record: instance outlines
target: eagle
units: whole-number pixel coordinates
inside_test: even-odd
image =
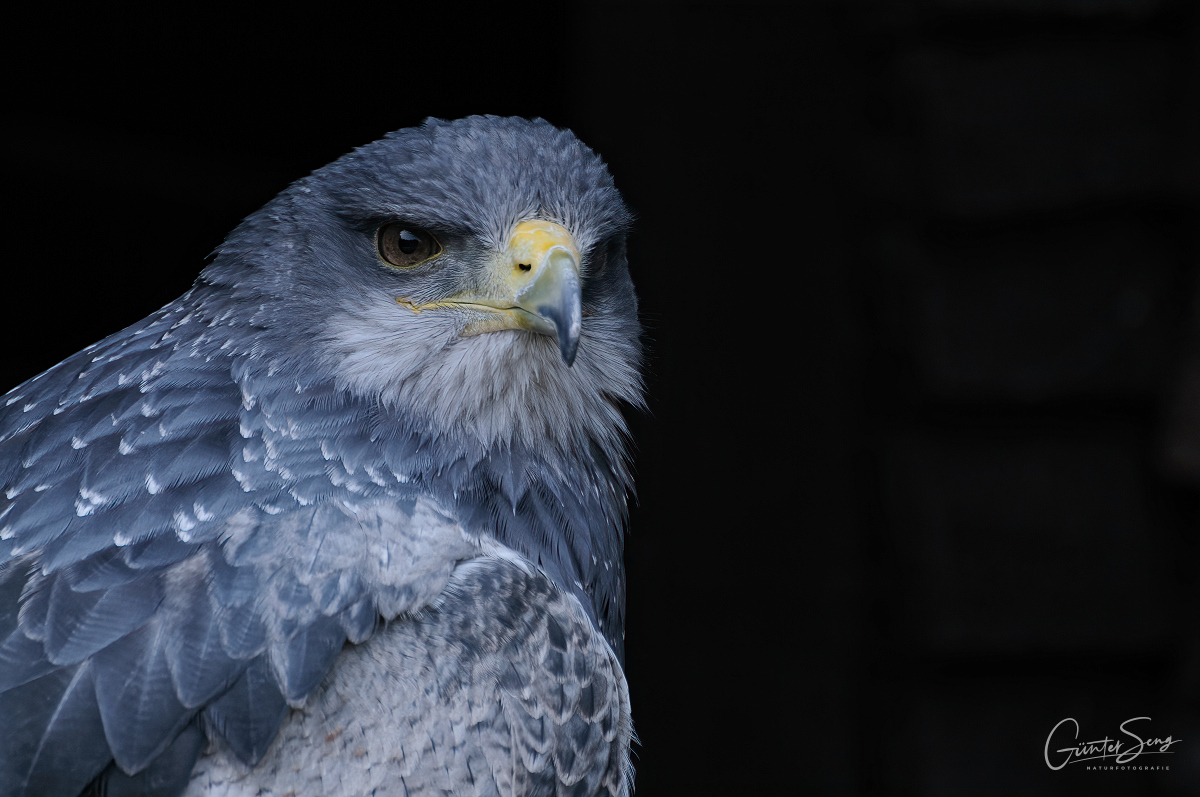
[[[629,694],[623,668],[624,544],[632,486],[627,410],[643,407],[641,328],[625,250],[631,217],[602,159],[571,133],[542,120],[479,116],[451,121],[432,119],[362,147],[292,184],[230,233],[188,292],[142,320],[79,352],[0,397],[0,786],[4,797],[163,795],[626,795],[631,790]]]

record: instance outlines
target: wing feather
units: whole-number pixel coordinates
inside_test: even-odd
[[[192,604],[191,611],[181,618],[180,626],[165,639],[164,652],[175,689],[181,703],[188,708],[201,707],[226,690],[241,674],[245,666],[245,659],[232,656],[221,643],[221,625],[218,621],[211,597],[207,597]]]
[[[173,685],[164,650],[165,639],[164,618],[157,617],[137,630],[98,652],[92,661],[95,668],[96,693],[104,726],[104,734],[115,760],[122,769],[131,774],[141,771],[170,744],[194,715],[180,700]]]
[[[106,744],[94,690],[93,669],[90,663],[57,670],[16,688],[0,693],[0,715],[7,717],[6,735],[9,741],[0,747],[0,793],[17,797],[37,797],[56,794],[78,794],[112,757]],[[42,708],[48,701],[54,708],[48,712]]]
[[[380,617],[418,609],[438,596],[456,563],[477,550],[460,525],[386,465],[373,440],[371,409],[329,386],[265,379],[237,353],[204,348],[203,336],[187,335],[184,311],[170,306],[146,321],[77,355],[0,400],[0,659],[0,703],[29,711],[35,737],[60,734],[67,716],[78,716],[90,752],[57,774],[43,772],[44,757],[6,743],[0,765],[2,783],[38,780],[39,794],[76,793],[113,757],[122,772],[105,774],[104,782],[126,786],[172,778],[155,759],[194,761],[189,735],[198,718],[248,764],[264,755],[290,702],[298,704],[318,685],[348,639],[361,643],[375,631]]]
[[[289,703],[299,705],[321,681],[346,642],[346,635],[337,618],[322,615],[314,623],[301,626],[294,635],[283,641],[271,645],[269,656],[276,679]]]
[[[45,651],[47,659],[58,665],[75,664],[112,645],[118,640],[143,626],[155,612],[163,600],[162,584],[155,578],[143,578],[89,591],[78,591],[70,578],[54,578],[46,621]]]
[[[265,657],[259,657],[250,664],[231,688],[204,709],[204,716],[242,761],[252,765],[261,760],[275,735],[288,707]]]

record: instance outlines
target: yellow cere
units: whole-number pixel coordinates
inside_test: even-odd
[[[493,256],[484,285],[441,301],[418,304],[405,297],[397,297],[397,303],[415,313],[436,308],[455,308],[488,312],[491,317],[473,321],[463,332],[464,336],[503,329],[530,328],[531,317],[520,309],[519,295],[539,278],[550,255],[557,249],[569,252],[577,272],[580,260],[578,248],[571,233],[562,225],[547,220],[527,220],[516,225],[505,249]]]
[[[530,220],[522,222],[517,225],[506,249],[505,254],[512,264],[513,268],[519,269],[520,264],[535,266],[540,263],[549,251],[556,246],[560,246],[570,252],[579,263],[579,253],[574,240],[569,231],[563,226],[553,222],[541,220]]]

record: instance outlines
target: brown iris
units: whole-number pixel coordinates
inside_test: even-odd
[[[390,223],[381,227],[377,234],[377,249],[380,257],[388,264],[398,268],[410,268],[432,258],[441,253],[442,248],[438,241],[429,233],[412,226],[401,223]]]

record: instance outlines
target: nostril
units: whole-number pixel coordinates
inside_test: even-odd
[[[520,270],[527,272],[531,270],[531,264],[523,263],[519,263],[518,266]]]

